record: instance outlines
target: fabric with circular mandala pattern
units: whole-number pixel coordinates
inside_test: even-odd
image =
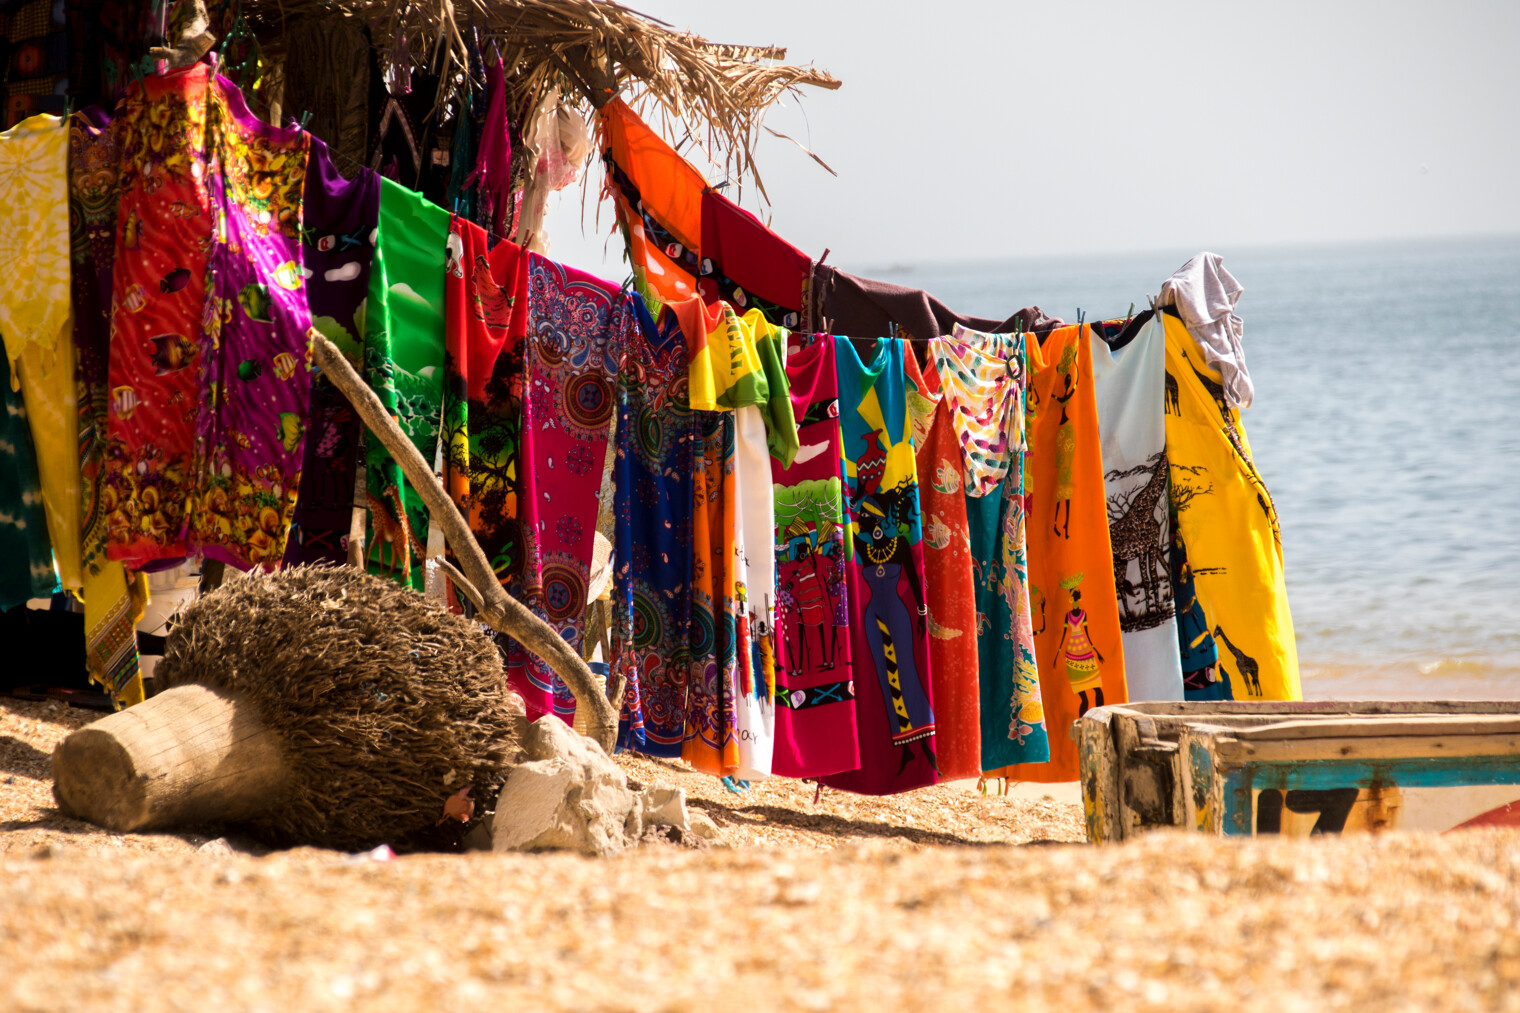
[[[615,380],[629,333],[637,326],[633,297],[612,284],[530,252],[528,256],[528,316],[524,347],[526,383],[521,432],[518,521],[524,533],[519,597],[545,619],[578,652],[581,645],[593,543],[614,409]],[[545,662],[513,643],[508,649],[508,676],[524,698],[530,720],[551,712],[571,721],[576,699]]]

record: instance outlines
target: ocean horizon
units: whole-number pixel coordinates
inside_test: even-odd
[[[1287,580],[1306,699],[1520,699],[1520,240],[1520,236],[1484,236],[1213,249],[1245,289],[1240,302],[1246,362],[1256,387],[1255,403],[1242,413],[1257,464],[1280,512]],[[960,312],[1001,319],[1030,304],[1064,320],[1113,318],[1144,309],[1165,278],[1197,251],[1159,251],[860,267],[859,273],[927,290]]]

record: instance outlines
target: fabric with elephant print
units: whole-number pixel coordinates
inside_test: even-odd
[[[978,332],[957,324],[951,333],[932,342],[958,447],[966,485],[964,499],[975,600],[980,702],[980,771],[994,770],[1016,763],[1039,763],[1048,758],[1050,750],[1037,664],[1028,587],[1027,531],[1024,480],[1026,441],[1025,394],[1027,369],[1022,335]]]
[[[851,653],[861,765],[858,770],[822,777],[821,784],[862,794],[885,795],[937,783],[940,778],[936,751],[927,602],[925,598],[918,481],[909,399],[919,391],[909,376],[905,343],[901,338],[879,339],[867,364],[848,339],[836,336],[835,347],[848,526],[847,591],[850,611]]]
[[[618,385],[618,417],[616,458],[613,674],[623,676],[625,686],[618,739],[620,746],[653,756],[680,757],[686,729],[686,688],[690,671],[693,558],[693,456],[698,437],[696,419],[687,401],[687,341],[674,314],[666,310],[657,326],[640,299],[636,303],[640,324],[629,335]]]
[[[519,522],[524,535],[518,597],[552,626],[577,652],[581,647],[593,545],[614,408],[614,386],[629,333],[638,325],[633,295],[609,283],[531,252],[528,256],[528,315],[524,354],[526,381],[521,428]],[[575,697],[547,664],[514,641],[507,646],[508,679],[523,696],[530,721],[550,711],[570,722],[575,711]]]
[[[1166,346],[1165,411],[1166,446],[1170,467],[1170,497],[1198,602],[1217,649],[1219,674],[1228,679],[1230,693],[1235,700],[1296,700],[1302,697],[1295,638],[1285,585],[1280,529],[1275,506],[1255,466],[1246,432],[1237,410],[1228,404],[1219,373],[1207,365],[1202,350],[1180,320],[1163,313]]]
[[[365,378],[385,408],[427,462],[435,461],[440,437],[445,355],[444,296],[445,263],[450,217],[443,210],[389,179],[382,178],[376,238],[363,317],[363,355]],[[366,434],[366,489],[369,511],[365,561],[370,572],[406,583],[420,591],[424,588],[428,514],[420,498],[377,438]]]
[[[1104,473],[1109,528],[1129,699],[1133,701],[1181,700],[1184,694],[1171,571],[1167,450],[1163,398],[1165,371],[1165,328],[1158,316],[1153,315],[1124,346],[1113,350],[1094,328],[1090,341]]]
[[[1050,330],[1042,344],[1034,335],[1025,333],[1027,454],[1024,459],[1024,493],[1031,615],[1046,728],[1063,729],[1092,707],[1127,701],[1126,668],[1113,573],[1089,332],[1084,324]],[[990,775],[1046,783],[1077,780],[1080,772],[1076,744],[1064,734],[1049,736],[1050,760],[1043,764],[1021,764],[986,772]]]
[[[352,180],[345,180],[335,169],[325,144],[313,135],[304,189],[302,252],[308,275],[306,285],[313,328],[334,343],[357,369],[363,366],[363,337],[360,325],[368,294],[380,200],[379,176],[362,166]],[[314,563],[342,564],[347,560],[359,451],[363,444],[364,428],[355,410],[331,382],[319,374],[312,381],[301,485],[284,559],[285,564]]]
[[[838,389],[834,341],[820,335],[807,346],[789,354],[786,365],[790,397],[798,427],[799,448],[790,467],[772,457],[777,553],[777,645],[774,774],[808,779],[858,768],[859,762],[846,583],[846,547]]]

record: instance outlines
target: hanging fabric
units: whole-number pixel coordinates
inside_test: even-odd
[[[106,435],[109,410],[109,350],[111,291],[120,187],[118,134],[103,111],[92,107],[70,118],[69,209],[73,224],[71,232],[73,331],[76,349],[76,389],[79,394],[79,456],[82,492],[81,546],[87,669],[118,706],[128,706],[145,698],[134,626],[147,599],[146,578],[107,558],[109,508],[102,496],[102,480],[107,451]]]
[[[941,373],[950,420],[959,444],[978,620],[977,641],[980,682],[981,770],[995,770],[1016,763],[1042,763],[1050,750],[1038,673],[1028,587],[1027,532],[1023,474],[1026,451],[1026,366],[1023,335],[977,332],[956,324],[950,336],[930,343]]]
[[[962,475],[961,451],[938,369],[932,356],[924,371],[924,393],[934,404],[926,435],[916,453],[922,516],[922,535],[929,634],[933,663],[933,696],[941,777],[948,780],[980,777],[981,767],[978,632],[980,627],[973,575],[973,564]]]
[[[306,287],[313,329],[333,342],[356,369],[362,368],[364,347],[361,320],[369,290],[380,204],[380,178],[362,166],[351,181],[344,178],[333,165],[327,145],[313,134],[303,194],[302,256],[308,276]],[[299,493],[284,557],[285,565],[320,562],[339,566],[348,560],[357,466],[364,435],[363,425],[350,403],[326,377],[319,373],[312,379]]]
[[[914,339],[924,342],[950,332],[957,323],[982,332],[1012,332],[1026,310],[1002,322],[957,314],[927,292],[909,287],[857,276],[822,263],[810,266],[808,287],[807,325],[811,328],[849,337],[869,339],[901,329]]]
[[[1166,436],[1171,479],[1171,497],[1194,586],[1234,699],[1298,700],[1301,696],[1296,642],[1286,594],[1278,517],[1272,500],[1257,470],[1239,413],[1231,405],[1220,372],[1207,364],[1205,353],[1182,322],[1169,314],[1157,314],[1164,322],[1166,346]]]
[[[364,313],[363,336],[366,380],[426,461],[434,461],[439,440],[444,378],[444,277],[450,218],[446,212],[391,180],[380,180],[379,222]],[[371,530],[366,535],[366,560],[370,570],[422,590],[425,585],[424,562],[428,515],[421,499],[376,437],[367,435],[366,468]]]
[[[847,338],[835,338],[841,427],[852,550],[847,579],[852,639],[851,648],[861,768],[820,779],[822,784],[863,794],[885,795],[935,783],[940,779],[934,751],[935,720],[932,703],[931,670],[921,545],[920,508],[909,405],[910,387],[902,339],[880,339],[869,363],[863,362]]]
[[[736,608],[737,591],[733,571],[735,518],[732,479],[734,467],[734,417],[731,411],[694,410],[698,438],[694,448],[692,544],[693,548],[690,632],[690,667],[681,758],[697,770],[722,777],[736,773],[740,763],[737,739]]]
[[[0,523],[0,611],[25,605],[28,599],[48,597],[58,589],[42,500],[31,433],[22,396],[10,383],[9,361],[1,364],[0,400],[4,402],[4,415],[0,417],[0,517],[5,518]]]
[[[480,217],[479,223],[497,236],[507,236],[514,211],[512,187],[512,143],[506,103],[505,67],[499,55],[493,63],[486,66],[486,103],[475,166],[465,185],[475,190]]]
[[[520,598],[550,623],[576,652],[581,648],[596,521],[614,403],[614,384],[629,334],[638,324],[632,296],[612,284],[532,253],[528,254],[529,315],[526,337],[526,390],[522,425],[520,522],[525,536]],[[575,711],[575,698],[545,662],[514,643],[508,653],[508,675],[525,700],[530,719],[551,711],[570,721]]]
[[[850,649],[849,605],[846,588],[847,556],[837,373],[834,341],[822,335],[803,348],[788,354],[786,364],[789,392],[798,429],[798,449],[789,467],[773,456],[771,461],[776,527],[778,603],[774,774],[796,778],[811,778],[858,769],[860,759]]]
[[[213,314],[203,331],[195,450],[197,498],[189,518],[190,543],[206,556],[246,570],[254,565],[273,570],[282,558],[300,483],[306,418],[310,395],[310,318],[301,249],[302,194],[307,168],[308,135],[298,128],[277,128],[254,117],[234,83],[219,76],[210,87],[207,120],[209,185],[216,225],[210,261]]]
[[[1153,315],[1122,348],[1112,349],[1095,330],[1090,338],[1112,552],[1129,699],[1133,701],[1181,700],[1183,689],[1171,571],[1167,449],[1163,399],[1166,373],[1166,337],[1160,314]]]
[[[1084,324],[1053,329],[1041,346],[1032,334],[1025,333],[1026,361],[1030,371],[1026,415],[1028,450],[1025,477],[1030,600],[1043,710],[1048,728],[1065,729],[1090,707],[1127,701],[1125,669],[1109,539],[1099,432],[1088,330]],[[1080,772],[1075,745],[1065,734],[1049,735],[1050,762],[988,770],[988,775],[1047,783],[1076,780]]]
[[[0,333],[9,362],[11,389],[22,391],[33,436],[45,515],[60,582],[65,589],[81,588],[81,485],[77,442],[78,418],[70,288],[70,252],[67,169],[69,130],[65,121],[55,116],[37,114],[0,134],[0,179],[6,180],[5,202],[0,203],[0,264],[4,265],[7,281],[0,293]]]
[[[686,729],[686,689],[691,673],[693,563],[694,455],[698,439],[696,419],[687,399],[688,369],[687,340],[674,313],[667,309],[657,326],[638,299],[640,325],[630,333],[619,378],[615,508],[615,540],[613,672],[625,681],[619,745],[651,756],[680,757]]]

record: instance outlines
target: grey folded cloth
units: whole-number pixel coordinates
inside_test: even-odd
[[[1188,331],[1201,346],[1206,362],[1220,372],[1227,401],[1236,408],[1249,408],[1254,396],[1254,388],[1245,364],[1242,341],[1244,321],[1234,312],[1243,288],[1223,266],[1223,257],[1206,251],[1189,260],[1163,283],[1156,307],[1175,306]]]

